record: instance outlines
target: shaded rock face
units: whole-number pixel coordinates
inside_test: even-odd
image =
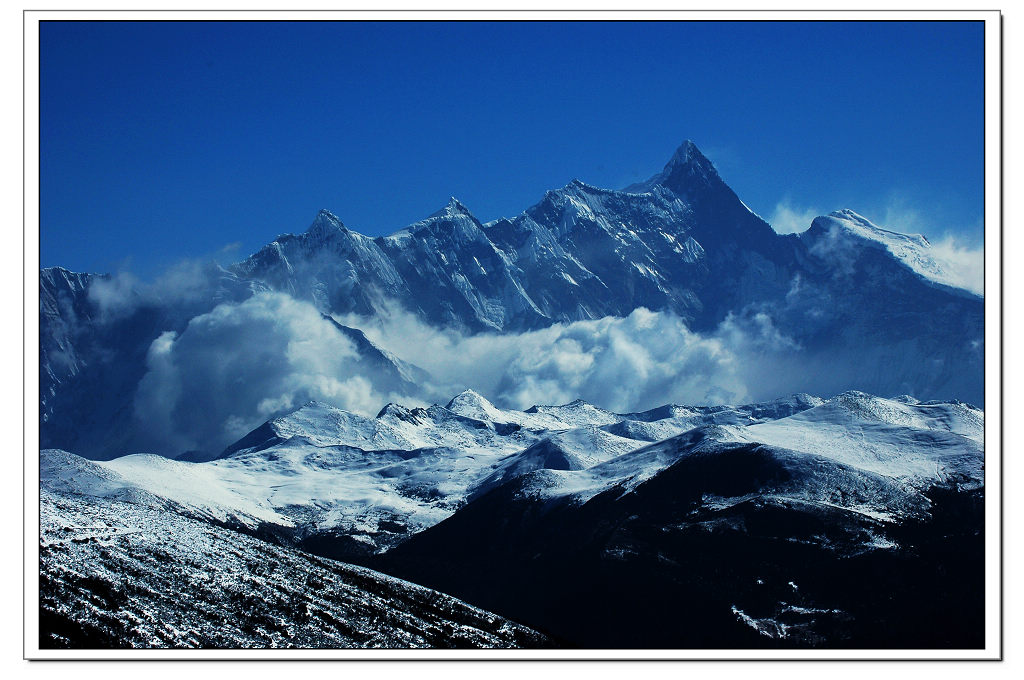
[[[786,475],[753,446],[724,452],[720,460],[683,462],[624,496],[615,488],[582,504],[532,500],[504,487],[474,502],[448,520],[370,562],[376,568],[428,585],[544,630],[573,646],[588,648],[709,649],[752,648],[903,649],[984,648],[984,526],[982,492],[932,488],[926,495],[933,502],[930,517],[888,524],[832,508],[756,494],[748,500],[722,508],[702,500],[701,474],[739,491]],[[723,481],[720,469],[740,474]]]

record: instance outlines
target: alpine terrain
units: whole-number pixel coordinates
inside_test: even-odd
[[[515,217],[482,222],[458,199],[421,221],[380,237],[363,236],[323,210],[301,234],[284,234],[233,266],[186,263],[153,282],[52,268],[40,272],[40,646],[76,648],[193,647],[971,648],[984,646],[984,297],[959,285],[942,253],[922,236],[892,232],[847,209],[814,219],[803,233],[781,235],[745,206],[693,142],[685,142],[649,181],[614,191],[573,180]]]

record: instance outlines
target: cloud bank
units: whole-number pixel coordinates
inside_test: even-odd
[[[378,367],[361,357],[352,341],[310,304],[280,293],[261,293],[241,303],[226,303],[192,319],[182,333],[166,332],[151,343],[146,360],[147,371],[139,384],[134,402],[135,416],[140,425],[140,445],[160,452],[194,450],[217,451],[270,418],[315,398],[358,413],[371,414],[394,395],[379,392]]]
[[[173,454],[188,450],[219,451],[265,421],[316,399],[346,410],[372,416],[389,401],[412,405],[444,403],[462,389],[473,388],[502,407],[522,409],[535,404],[562,404],[580,398],[616,412],[638,411],[667,403],[714,404],[743,402],[772,392],[754,369],[766,354],[799,351],[799,346],[779,332],[765,313],[728,318],[714,335],[692,333],[682,319],[672,314],[638,309],[628,316],[562,324],[524,333],[467,335],[430,327],[394,305],[379,317],[338,319],[347,325],[361,327],[373,343],[397,357],[427,370],[429,379],[397,387],[380,363],[361,354],[357,345],[311,304],[280,293],[264,292],[239,303],[225,303],[192,319],[182,333],[165,332],[151,343],[134,402],[139,449]]]
[[[639,308],[626,317],[574,322],[522,333],[466,335],[430,327],[412,315],[392,306],[373,320],[349,315],[342,322],[362,328],[373,342],[401,358],[427,370],[435,380],[425,397],[448,397],[464,388],[472,388],[502,407],[521,409],[537,404],[562,404],[579,398],[617,412],[637,411],[668,403],[710,404],[737,403],[751,398],[750,365],[768,353],[798,349],[798,345],[778,332],[767,314],[756,314],[747,318],[729,317],[714,334],[693,333],[677,315]]]

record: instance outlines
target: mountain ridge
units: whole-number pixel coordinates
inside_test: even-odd
[[[803,234],[781,236],[743,204],[693,142],[685,142],[638,193],[594,187],[575,179],[515,216],[483,224],[455,197],[430,217],[386,236],[369,237],[347,228],[330,210],[321,210],[305,233],[282,235],[234,265],[204,269],[190,296],[155,295],[109,277],[49,269],[40,271],[42,445],[84,450],[82,442],[92,440],[90,455],[122,454],[134,426],[132,398],[147,369],[148,351],[163,332],[183,333],[192,319],[223,303],[236,304],[265,292],[280,293],[313,306],[331,324],[342,318],[372,324],[396,307],[441,332],[474,335],[521,333],[609,317],[622,318],[639,308],[678,317],[693,333],[759,338],[768,327],[791,351],[760,350],[751,360],[783,366],[778,375],[806,375],[806,384],[778,384],[773,392],[802,390],[829,395],[851,388],[879,394],[908,393],[922,399],[959,398],[983,405],[984,300],[954,287],[926,241],[886,231],[849,210],[817,218]],[[388,385],[424,384],[429,377],[384,346],[374,347],[361,330],[340,328],[356,345],[389,375]],[[98,289],[119,297],[117,314],[106,314]],[[107,394],[97,402],[86,395]]]

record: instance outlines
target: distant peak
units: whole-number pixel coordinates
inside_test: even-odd
[[[687,139],[678,147],[667,165],[670,166],[679,163],[686,163],[694,161],[696,159],[702,159],[707,160],[692,140]]]
[[[307,232],[323,232],[333,230],[344,230],[345,228],[343,224],[339,218],[329,211],[321,208]]]
[[[687,139],[679,146],[669,161],[665,166],[664,171],[666,178],[671,174],[673,170],[691,167],[698,168],[705,172],[718,175],[711,161],[703,154],[692,140]]]
[[[321,401],[311,400],[305,403],[294,412],[306,410],[337,410],[336,407]]]
[[[389,237],[402,238],[437,225],[439,221],[443,225],[448,226],[454,222],[445,223],[447,219],[463,217],[468,218],[477,228],[481,227],[480,222],[461,201],[453,196],[448,201],[444,207],[421,220],[392,233]]]
[[[484,399],[479,393],[472,389],[465,389],[457,395],[455,398],[463,397],[477,399]]]
[[[374,416],[379,419],[383,417],[391,415],[394,416],[406,416],[410,414],[410,409],[394,402],[389,402]]]
[[[588,194],[608,194],[617,192],[592,185],[575,178],[574,178],[561,190],[553,192],[549,192],[556,196],[560,195],[567,191],[571,191],[580,192]]]
[[[843,208],[832,212],[829,216],[847,219],[862,223],[866,225],[877,226],[872,223],[868,219],[852,210],[847,208]]]
[[[449,411],[464,407],[472,406],[476,407],[493,408],[493,404],[483,396],[471,389],[467,389],[462,392],[451,399],[446,407]]]
[[[852,228],[862,235],[866,234],[875,234],[895,236],[900,238],[918,242],[922,245],[929,246],[931,245],[925,236],[920,234],[901,232],[880,226],[872,222],[867,218],[847,208],[831,212],[828,217],[839,221],[848,228]]]
[[[655,175],[646,181],[624,188],[628,192],[642,192],[649,191],[659,185],[679,194],[685,194],[694,188],[722,182],[712,162],[703,154],[692,140],[687,139],[678,147],[661,172]]]
[[[448,216],[463,215],[472,216],[472,215],[468,208],[459,200],[456,197],[452,196],[444,207],[431,215],[430,216],[431,218]]]

